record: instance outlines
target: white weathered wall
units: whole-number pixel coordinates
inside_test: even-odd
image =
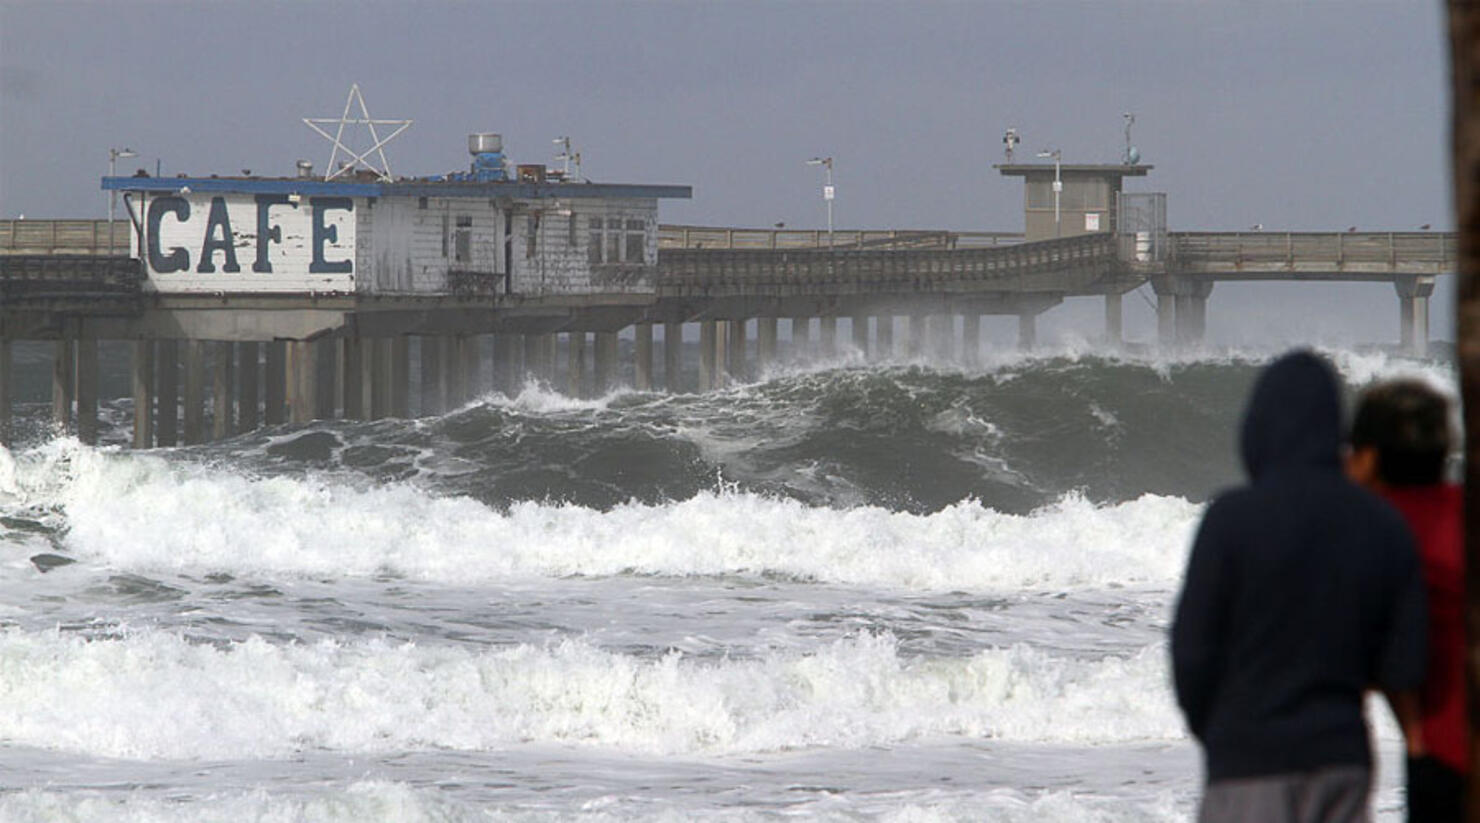
[[[418,197],[380,197],[360,210],[358,217],[362,240],[358,248],[359,289],[366,294],[443,294],[453,290],[448,271],[460,272],[463,278],[489,277],[487,285],[499,293],[504,291],[504,244],[509,240],[513,293],[530,296],[652,291],[657,257],[657,201],[653,199],[526,200],[504,201],[509,213],[487,198],[426,198],[425,208]],[[622,221],[622,262],[589,265],[590,217]],[[643,263],[625,263],[626,220],[643,220]],[[455,238],[460,217],[471,220],[470,260],[457,261]],[[528,253],[529,220],[537,216],[538,226],[533,256]],[[575,238],[572,244],[569,219],[576,218]],[[505,216],[511,217],[509,236],[505,236]]]
[[[653,293],[657,258],[657,201],[653,199],[564,199],[557,210],[538,202],[517,203],[514,219],[514,267],[513,288],[516,293],[529,296],[604,293]],[[594,267],[589,262],[590,220],[594,216],[606,223],[615,219],[622,222],[622,258],[626,256],[626,220],[643,220],[643,264],[604,262]],[[541,214],[534,258],[526,256],[529,215],[537,211]],[[573,215],[576,221],[575,242],[571,243],[569,221]]]
[[[136,235],[131,242],[132,252],[144,261],[146,274],[145,290],[161,293],[253,292],[260,293],[350,292],[356,288],[358,220],[365,202],[363,198],[349,198],[350,209],[323,209],[324,225],[333,229],[334,240],[324,240],[322,255],[327,264],[349,264],[347,272],[313,272],[313,210],[317,200],[323,204],[337,201],[305,196],[297,203],[266,205],[269,227],[277,227],[279,240],[264,239],[268,271],[255,271],[259,253],[258,220],[259,203],[252,194],[190,193],[141,197],[145,222],[144,248]],[[212,206],[218,201],[224,209],[225,220],[211,224]],[[158,207],[183,202],[188,207],[189,215],[182,220],[177,211]],[[227,252],[218,244],[225,239],[235,256],[235,271],[231,271]],[[157,233],[158,255],[149,254],[150,233]],[[205,255],[208,229],[215,246]],[[187,261],[183,269],[176,268],[180,259]]]

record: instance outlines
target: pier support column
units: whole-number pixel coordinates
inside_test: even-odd
[[[567,333],[567,377],[568,395],[573,398],[579,398],[584,396],[586,361],[586,331]]]
[[[73,339],[64,336],[55,342],[53,362],[52,383],[52,422],[64,433],[70,429],[75,375],[75,353]]]
[[[154,352],[154,340],[132,340],[130,370],[133,413],[132,448],[137,449],[149,449],[153,444]]]
[[[700,356],[698,380],[698,389],[701,393],[713,390],[716,386],[718,376],[716,371],[717,335],[717,321],[711,320],[702,320],[700,324]]]
[[[683,323],[669,322],[664,324],[664,387],[670,393],[677,393],[684,390],[682,374]]]
[[[714,374],[714,388],[721,388],[730,382],[728,371],[729,359],[728,355],[730,327],[731,321],[717,321],[714,342],[715,353],[714,358],[715,367]]]
[[[440,368],[441,364],[441,338],[428,335],[420,336],[420,415],[427,416],[440,414],[443,409]]]
[[[444,370],[446,375],[447,395],[446,405],[449,410],[459,407],[469,399],[470,394],[469,375],[466,365],[468,356],[467,349],[472,345],[468,335],[455,335],[445,339],[443,355]]]
[[[337,369],[338,369],[336,340],[313,341],[311,348],[314,368],[314,389],[312,394],[314,406],[314,419],[335,419],[337,409],[336,400]]]
[[[825,316],[820,318],[820,353],[823,358],[830,360],[837,357],[837,318],[833,316]]]
[[[1105,340],[1110,347],[1119,349],[1123,341],[1123,294],[1106,294],[1104,299],[1105,329]]]
[[[212,440],[223,440],[230,436],[234,429],[233,424],[234,347],[233,343],[222,341],[213,344],[212,395],[213,405]]]
[[[638,323],[634,328],[634,388],[639,391],[650,391],[653,386],[653,323]]]
[[[179,443],[179,341],[172,339],[158,341],[155,367],[156,377],[156,415],[155,432],[157,445],[161,447],[173,447]]]
[[[463,402],[468,402],[480,396],[490,388],[484,376],[482,351],[483,337],[479,335],[462,336],[460,367],[463,373],[464,387]],[[516,365],[519,359],[513,346],[517,346],[517,337],[509,336],[510,361]],[[508,369],[511,374],[517,366]]]
[[[594,353],[594,393],[599,396],[612,391],[617,386],[617,363],[618,341],[617,332],[609,331],[595,332]]]
[[[1164,347],[1174,345],[1177,339],[1176,328],[1176,297],[1171,294],[1165,294],[1157,292],[1157,308],[1158,340],[1160,345]]]
[[[390,354],[390,414],[400,419],[408,419],[410,415],[410,351],[409,338],[404,335],[399,335],[389,340]]]
[[[523,384],[521,372],[523,368],[523,361],[535,359],[524,342],[525,338],[514,334],[500,333],[492,336],[493,352],[494,389],[511,398],[517,396]]]
[[[99,431],[98,420],[98,379],[99,375],[98,342],[95,337],[87,336],[78,338],[76,345],[77,362],[76,381],[77,426],[79,441],[92,446],[97,443]]]
[[[947,314],[937,314],[927,317],[927,333],[929,357],[936,362],[948,361],[952,355],[954,332],[954,316]]]
[[[745,380],[748,373],[746,360],[747,320],[743,318],[728,321],[728,332],[726,340],[726,372],[732,381]]]
[[[791,321],[791,330],[790,335],[792,347],[792,359],[798,359],[810,358],[813,353],[812,325],[810,317],[793,317]]]
[[[368,342],[358,337],[346,337],[343,341],[342,357],[343,383],[343,417],[349,420],[363,420],[367,418],[367,406],[365,394],[366,376],[365,350]]]
[[[265,345],[264,392],[264,422],[269,425],[278,425],[286,422],[287,380],[287,364],[288,342],[280,340],[275,340]]]
[[[925,351],[926,341],[926,332],[927,320],[925,314],[912,314],[909,318],[909,335],[907,343],[907,356],[912,359],[921,357]]]
[[[894,339],[895,315],[889,314],[887,315],[879,315],[876,319],[876,346],[875,357],[880,360],[887,361],[892,359],[894,355]]]
[[[757,345],[756,368],[757,373],[763,373],[776,361],[778,340],[778,321],[776,317],[761,317],[757,319]]]
[[[979,364],[981,351],[981,316],[973,312],[962,316],[962,363],[968,366],[973,366]]]
[[[1019,323],[1018,344],[1020,349],[1029,350],[1036,346],[1036,313],[1023,313],[1018,315]]]
[[[305,424],[313,421],[317,405],[317,353],[315,344],[310,341],[291,341],[288,345],[288,404],[290,421],[295,424]]]
[[[1429,300],[1434,290],[1435,280],[1432,276],[1410,276],[1398,277],[1394,282],[1399,297],[1400,319],[1400,348],[1403,353],[1415,357],[1426,357],[1429,335]]]
[[[10,339],[0,339],[0,446],[10,446],[14,441],[13,418],[12,345]]]
[[[522,335],[523,365],[516,375],[515,381],[516,391],[522,388],[527,381],[548,382],[545,370],[547,361],[544,349],[545,336],[533,334]]]
[[[368,411],[367,419],[376,420],[384,419],[390,415],[390,401],[392,374],[392,366],[390,360],[390,341],[385,338],[370,338],[362,341],[361,348],[361,373],[362,410]]]
[[[259,424],[258,406],[259,402],[259,344],[254,342],[238,343],[238,359],[237,374],[238,378],[237,403],[238,407],[237,428],[238,434],[255,430]]]
[[[183,408],[182,439],[183,445],[194,445],[204,442],[204,342],[196,340],[187,340],[184,345],[182,409]]]
[[[852,344],[866,362],[869,358],[869,340],[868,315],[856,314],[850,318]]]

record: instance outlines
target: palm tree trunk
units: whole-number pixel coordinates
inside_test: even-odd
[[[1475,727],[1480,723],[1480,3],[1475,0],[1446,0],[1451,53],[1453,174],[1456,222],[1458,234],[1457,357],[1464,411],[1467,533],[1466,538],[1466,598],[1471,749],[1467,821],[1480,823],[1480,757],[1475,750],[1480,739]]]

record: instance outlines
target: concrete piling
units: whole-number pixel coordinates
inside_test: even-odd
[[[596,395],[603,395],[613,390],[618,382],[617,366],[618,344],[618,336],[616,331],[599,331],[594,334],[594,371],[593,390]]]
[[[259,424],[259,371],[260,345],[254,342],[238,343],[237,388],[237,433],[245,433],[255,430]]]
[[[700,356],[698,380],[698,391],[702,393],[710,391],[716,388],[718,379],[717,366],[717,344],[718,336],[717,320],[705,320],[700,322]]]
[[[1123,341],[1123,293],[1105,294],[1104,301],[1105,329],[1105,338],[1107,345],[1113,348],[1119,348]]]
[[[837,318],[833,316],[824,316],[819,319],[820,353],[821,357],[828,360],[834,359],[837,355]]]
[[[729,320],[725,343],[725,373],[731,381],[740,381],[747,378],[748,372],[746,360],[747,348],[747,320],[743,318]]]
[[[99,431],[98,420],[98,383],[99,373],[98,342],[95,337],[85,336],[76,340],[76,390],[77,426],[79,441],[93,446],[97,443]]]
[[[230,342],[215,342],[213,346],[212,391],[212,439],[220,441],[230,436],[234,429],[233,399],[234,367],[234,345]]]
[[[1036,314],[1027,312],[1018,315],[1019,324],[1018,341],[1019,348],[1023,350],[1030,350],[1036,346]]]
[[[184,347],[183,380],[183,424],[182,440],[185,445],[195,445],[204,442],[204,345],[204,341],[188,340]]]
[[[650,391],[653,387],[653,323],[637,323],[634,328],[634,388],[639,391]]]
[[[773,316],[757,318],[756,372],[762,373],[772,365],[776,359],[778,346],[778,319]]]
[[[869,339],[868,316],[861,314],[854,314],[851,318],[850,324],[851,328],[851,338],[853,347],[862,355],[866,361],[869,357]]]
[[[147,449],[154,445],[153,403],[154,397],[155,346],[154,340],[138,339],[131,342],[130,383],[133,411],[132,447],[136,449]]]
[[[70,430],[75,368],[74,349],[72,339],[63,337],[55,342],[53,357],[52,384],[52,421],[57,428],[63,431]]]
[[[0,446],[8,446],[14,443],[13,407],[13,358],[11,341],[7,339],[0,339]]]
[[[979,364],[981,351],[981,316],[973,312],[962,315],[962,363],[969,366]]]
[[[585,397],[585,385],[587,334],[583,332],[571,332],[567,334],[567,361],[568,365],[567,384],[568,388],[567,393],[570,397],[576,398]]]
[[[269,425],[279,425],[286,422],[287,392],[287,356],[288,342],[280,340],[275,340],[265,345],[264,392],[264,420]]]
[[[172,339],[159,340],[156,349],[155,373],[156,377],[156,413],[155,432],[157,444],[162,447],[174,447],[179,441],[179,341]]]
[[[894,341],[895,315],[879,315],[876,320],[876,333],[875,358],[883,360],[891,360],[894,355]]]
[[[682,358],[683,324],[675,322],[664,322],[664,385],[667,391],[674,393],[683,392],[685,387],[682,377]]]

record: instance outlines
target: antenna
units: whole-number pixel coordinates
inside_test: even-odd
[[[1125,151],[1122,159],[1124,165],[1134,165],[1139,161],[1140,157],[1139,151],[1132,145],[1131,129],[1136,119],[1135,114],[1130,112],[1126,112],[1122,114],[1125,121]]]
[[[1011,164],[1013,160],[1014,147],[1021,142],[1018,132],[1015,127],[1009,127],[1004,135],[1003,140],[1005,147],[1006,164]]]

